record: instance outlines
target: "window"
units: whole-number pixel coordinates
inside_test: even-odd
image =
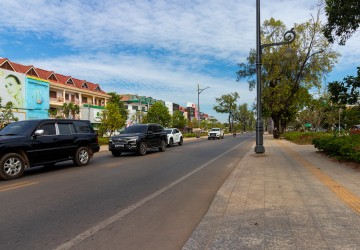
[[[74,125],[77,133],[90,133],[94,132],[93,128],[86,122],[82,121],[74,121]]]
[[[43,135],[56,135],[56,133],[55,124],[53,123],[48,123],[50,124],[45,124],[41,125],[39,129],[45,130],[44,131]]]
[[[58,123],[59,134],[62,135],[75,133],[75,128],[73,124],[69,123],[60,123],[59,125]]]
[[[155,132],[162,132],[163,130],[164,129],[160,126],[155,126]]]
[[[50,98],[56,98],[57,96],[56,92],[54,91],[50,91]]]

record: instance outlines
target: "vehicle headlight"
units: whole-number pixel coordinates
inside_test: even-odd
[[[128,143],[136,143],[139,138],[140,137],[134,136],[136,137],[129,137],[128,139]]]

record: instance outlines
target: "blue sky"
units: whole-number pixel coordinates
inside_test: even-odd
[[[2,0],[0,4],[0,56],[15,62],[37,67],[97,83],[107,92],[115,91],[120,94],[131,93],[148,96],[166,101],[170,101],[183,105],[187,102],[197,103],[197,83],[201,88],[210,87],[200,94],[200,111],[213,115],[223,122],[227,117],[213,111],[216,97],[237,91],[240,95],[239,104],[246,103],[250,105],[255,101],[256,91],[248,91],[248,85],[245,81],[236,82],[237,63],[245,62],[250,50],[256,46],[255,21],[255,0],[95,0]],[[289,29],[296,23],[303,23],[311,18],[310,14],[316,14],[313,0],[262,0],[261,5],[261,21],[273,17],[284,22]],[[359,64],[360,48],[360,37],[358,33],[344,46],[333,46],[342,55],[332,73],[327,77],[327,81],[340,80],[349,75],[354,75]],[[327,21],[323,15],[322,20]]]

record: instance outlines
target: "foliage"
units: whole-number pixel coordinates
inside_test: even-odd
[[[79,114],[80,113],[80,109],[79,105],[74,104],[71,102],[69,103],[64,103],[61,109],[62,109],[62,111],[65,119],[66,118],[74,118],[75,114]]]
[[[142,122],[145,123],[156,123],[161,125],[164,127],[169,127],[171,124],[171,116],[167,107],[165,106],[160,102],[156,102],[148,111],[148,112],[143,118]]]
[[[223,95],[219,98],[215,98],[215,99],[217,103],[213,108],[216,112],[221,113],[225,113],[229,114],[228,119],[229,124],[229,128],[230,132],[232,130],[231,123],[231,117],[233,113],[236,109],[237,107],[236,102],[240,97],[238,93],[236,92],[225,95]]]
[[[234,113],[234,121],[239,122],[239,126],[238,126],[241,131],[251,131],[253,128],[255,124],[255,113],[252,111],[248,109],[248,105],[245,103],[237,107]]]
[[[352,161],[356,162],[360,162],[360,135],[354,135],[350,136],[330,136],[317,138],[313,140],[314,147],[322,151],[331,156],[333,156],[340,160]]]
[[[0,129],[1,129],[5,126],[11,122],[16,121],[18,121],[18,118],[14,116],[13,111],[13,110],[17,110],[15,107],[15,106],[11,101],[7,102],[5,106],[2,106],[1,101],[2,103],[2,99],[0,96]]]
[[[105,107],[105,109],[100,115],[100,123],[99,130],[100,134],[103,134],[109,131],[111,136],[115,130],[117,130],[125,126],[125,122],[126,122],[125,118],[122,117],[120,110],[117,104],[109,102]]]
[[[339,45],[344,45],[349,38],[354,34],[359,27],[360,17],[360,7],[359,0],[325,0],[325,11],[327,18],[327,23],[323,30],[325,36],[330,43],[334,43],[335,37],[340,37]]]
[[[312,144],[312,141],[317,138],[319,138],[331,136],[330,134],[326,134],[319,132],[288,132],[284,133],[284,138],[297,144],[303,145],[308,144]]]
[[[341,119],[343,124],[348,125],[347,128],[349,128],[354,125],[360,124],[360,106],[352,106],[354,107],[349,107],[342,111],[341,115],[342,115]]]
[[[128,116],[128,110],[126,110],[125,106],[123,101],[121,101],[122,97],[123,96],[119,95],[115,92],[109,92],[108,94],[110,95],[109,102],[117,105],[120,111],[122,117],[126,120],[127,120]]]
[[[48,114],[50,118],[58,118],[58,114],[59,110],[58,108],[52,108],[48,109]]]
[[[306,22],[301,24],[295,24],[294,29],[297,35],[294,42],[285,46],[271,46],[263,48],[263,54],[262,61],[263,65],[261,74],[262,82],[262,109],[264,117],[271,117],[274,122],[274,126],[284,131],[288,123],[294,119],[298,111],[302,109],[307,102],[311,100],[311,96],[308,91],[312,88],[320,88],[325,74],[329,73],[333,67],[339,55],[331,49],[330,45],[322,34],[322,28],[319,18],[320,14],[318,10],[317,16]],[[277,21],[272,18],[265,21],[262,28],[262,44],[271,44],[283,41],[283,35],[287,29],[281,21]],[[247,59],[247,63],[240,63],[237,81],[244,78],[247,79],[251,90],[255,87],[256,65],[256,54],[254,50],[251,50]],[[290,59],[284,57],[285,50],[289,47],[297,53]]]
[[[357,76],[348,76],[344,78],[342,82],[336,81],[332,82],[328,84],[328,90],[331,95],[331,99],[334,103],[338,103],[343,105],[347,104],[351,105],[356,104],[358,104],[358,98],[360,94],[359,87],[360,89],[360,67],[357,67]]]
[[[99,145],[108,145],[109,139],[108,137],[99,137],[98,140]]]
[[[306,130],[305,125],[307,123],[312,125],[312,129],[316,131],[320,130],[325,126],[326,122],[327,124],[330,120],[332,125],[333,123],[333,115],[332,110],[331,103],[327,94],[325,93],[317,99],[311,99],[303,110],[298,113],[297,116],[299,123],[304,131]]]
[[[186,138],[191,138],[199,136],[199,134],[197,133],[183,133],[183,137]],[[200,133],[200,136],[207,136],[207,133]]]
[[[175,127],[181,130],[182,130],[186,127],[187,121],[187,120],[181,112],[177,110],[177,112],[176,110],[172,116],[172,122],[171,120],[172,127]]]

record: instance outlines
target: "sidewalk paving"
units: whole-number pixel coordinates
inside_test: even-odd
[[[319,152],[311,145],[297,145],[285,140],[274,140],[271,135],[264,134],[265,153],[258,155],[254,153],[254,146],[240,162],[218,192],[208,211],[183,248],[187,250],[198,249],[323,249],[360,249],[360,171],[334,161]]]

